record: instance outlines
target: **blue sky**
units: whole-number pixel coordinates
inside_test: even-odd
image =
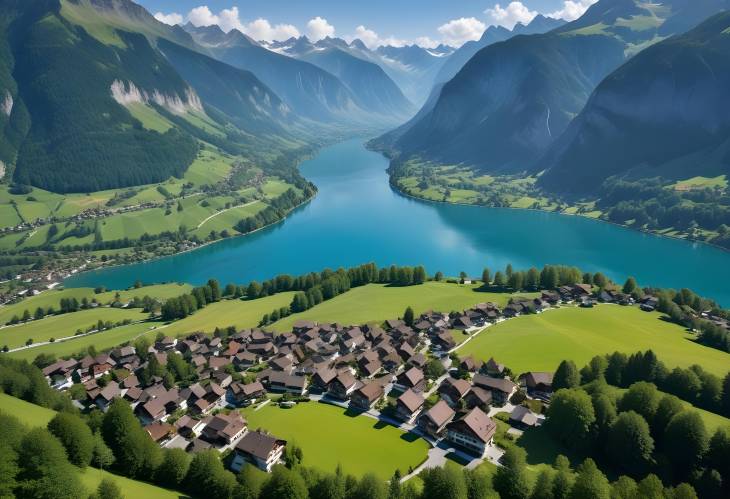
[[[240,29],[256,39],[284,39],[291,35],[303,34],[315,38],[333,34],[346,39],[361,38],[367,45],[414,43],[431,45],[441,42],[457,45],[478,37],[486,26],[497,24],[510,28],[518,21],[527,22],[538,13],[572,20],[581,14],[594,0],[523,0],[519,1],[469,0],[136,0],[163,21],[170,23],[190,21],[197,25],[219,24],[226,31],[232,28]]]

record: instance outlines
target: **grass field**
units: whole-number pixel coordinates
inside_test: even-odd
[[[166,326],[162,331],[167,335],[178,336],[194,332],[213,332],[216,327],[224,328],[233,325],[239,329],[256,327],[265,313],[269,313],[276,309],[290,304],[294,293],[280,293],[275,295],[250,301],[234,300],[225,300],[208,306],[189,317]]]
[[[619,351],[630,353],[651,348],[670,369],[677,366],[686,367],[696,363],[708,371],[723,377],[730,368],[730,354],[700,345],[692,341],[693,335],[676,325],[660,320],[660,313],[645,313],[634,307],[623,307],[616,305],[601,305],[591,309],[568,307],[548,311],[543,314],[524,316],[509,320],[489,328],[457,352],[461,356],[473,355],[483,360],[493,356],[499,361],[507,365],[517,374],[530,370],[541,371],[553,371],[562,359],[573,359],[580,368],[595,355]]]
[[[144,319],[148,316],[139,309],[98,308],[50,317],[20,325],[0,328],[0,345],[8,345],[9,349],[25,345],[27,339],[33,339],[35,343],[47,341],[52,337],[57,339],[74,335],[79,328],[85,331],[88,327],[96,324],[98,320],[116,322],[126,319],[135,320]]]
[[[371,471],[384,480],[389,479],[397,467],[405,475],[409,466],[416,467],[427,457],[428,445],[424,440],[403,433],[394,427],[386,425],[366,416],[349,416],[343,408],[318,403],[311,402],[299,404],[290,410],[268,405],[258,411],[247,409],[243,411],[250,429],[265,428],[278,437],[297,444],[302,448],[304,457],[303,464],[332,473],[339,463],[346,473],[360,475]]]
[[[327,301],[302,313],[295,314],[275,323],[272,327],[278,331],[289,330],[295,321],[302,319],[324,322],[339,322],[345,324],[359,324],[401,317],[406,307],[411,306],[417,314],[430,310],[449,312],[453,310],[462,310],[481,302],[493,302],[501,306],[505,305],[512,295],[505,293],[480,292],[479,285],[463,285],[431,281],[421,285],[405,287],[395,287],[379,284],[372,284],[352,289],[346,293]],[[519,296],[534,296],[528,293],[523,293]]]
[[[77,353],[86,351],[92,344],[97,351],[101,351],[113,348],[125,342],[131,342],[139,336],[144,334],[153,340],[157,332],[154,323],[145,322],[123,326],[99,333],[83,336],[63,341],[5,354],[13,358],[31,361],[41,354],[50,354],[60,358],[73,355]]]
[[[0,392],[0,411],[17,417],[26,425],[34,427],[45,427],[50,420],[55,416],[55,411],[22,400]]]

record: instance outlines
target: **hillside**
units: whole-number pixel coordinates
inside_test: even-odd
[[[445,84],[433,108],[395,142],[393,154],[401,159],[416,157],[446,164],[463,163],[488,172],[516,172],[525,170],[547,150],[582,109],[595,87],[633,53],[670,35],[688,30],[709,15],[727,7],[726,0],[706,0],[693,10],[687,0],[670,0],[659,5],[630,0],[599,0],[579,19],[543,35],[519,36],[481,49],[452,80]]]
[[[688,33],[659,43],[645,50],[607,77],[597,88],[584,109],[561,138],[551,149],[539,168],[547,168],[539,183],[550,190],[583,194],[596,192],[606,178],[617,175],[627,178],[660,177],[671,180],[679,180],[699,176],[713,177],[730,172],[730,102],[727,98],[727,90],[730,86],[730,12],[713,17]]]
[[[195,44],[186,32],[159,23],[145,10],[128,0],[46,0],[39,2],[4,2],[0,8],[3,20],[0,26],[0,91],[4,108],[0,118],[0,160],[14,182],[61,193],[87,192],[159,182],[174,176],[180,178],[197,156],[199,138],[235,154],[270,148],[271,140],[259,141],[253,134],[264,130],[276,137],[289,137],[281,125],[290,119],[275,94],[252,75],[207,59],[191,49]],[[234,107],[219,100],[235,93],[240,97]],[[164,45],[171,61],[158,49]]]

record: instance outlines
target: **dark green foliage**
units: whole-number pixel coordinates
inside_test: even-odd
[[[0,356],[0,387],[2,391],[16,397],[38,405],[60,411],[71,412],[77,412],[71,401],[66,395],[52,389],[48,384],[40,369],[26,361],[21,361]]]
[[[94,437],[90,429],[84,421],[79,417],[71,414],[63,413],[58,413],[48,424],[48,430],[61,442],[65,449],[71,463],[83,468],[90,464],[93,454],[95,442]]]
[[[424,490],[421,499],[467,499],[467,489],[463,474],[457,469],[450,467],[445,467],[441,468],[433,468],[426,470],[421,474],[424,484]]]
[[[638,495],[643,499],[663,499],[665,498],[663,485],[660,479],[654,474],[648,475],[638,483],[637,490]]]
[[[408,306],[405,311],[403,317],[404,322],[408,327],[413,326],[414,322],[414,313],[413,309],[409,306]]]
[[[655,416],[660,402],[661,396],[655,385],[645,382],[637,382],[630,387],[620,400],[619,407],[620,411],[633,411],[642,415],[648,422],[653,422]]]
[[[556,392],[553,396],[548,413],[547,427],[552,434],[560,441],[571,448],[578,449],[585,448],[589,443],[589,438],[595,419],[595,413],[589,396],[585,391],[577,389],[563,389]]]
[[[108,478],[104,478],[100,482],[96,492],[95,499],[125,499],[119,487],[113,479]]]
[[[303,478],[299,474],[288,469],[282,466],[275,466],[270,477],[263,486],[261,491],[260,496],[269,499],[307,499],[308,495],[308,490]]]
[[[553,389],[558,390],[564,388],[574,388],[580,385],[580,375],[574,362],[569,360],[563,360],[558,367],[554,375],[553,382]]]
[[[606,449],[616,466],[622,467],[628,472],[635,474],[645,470],[651,462],[654,449],[654,441],[651,436],[649,426],[645,419],[635,411],[621,412],[610,428]]]
[[[388,499],[388,490],[385,483],[375,475],[367,473],[363,476],[355,488],[350,492],[349,497],[353,499]]]
[[[193,496],[200,497],[217,497],[225,499],[231,497],[236,486],[236,480],[234,475],[230,472],[224,469],[219,453],[213,450],[197,452],[191,461],[187,475],[184,481],[185,489],[189,491]]]
[[[528,499],[531,493],[530,480],[526,467],[526,453],[522,448],[515,446],[508,449],[503,456],[502,461],[503,466],[498,468],[493,479],[493,485],[495,490],[500,494],[500,498],[505,499]]]
[[[183,449],[165,449],[163,452],[163,459],[156,471],[156,482],[163,486],[170,488],[176,488],[181,484],[187,475],[191,461],[190,455],[186,453]]]
[[[121,472],[134,478],[151,479],[161,460],[161,450],[149,437],[132,411],[128,403],[121,399],[115,399],[110,406],[104,417],[102,425],[102,435],[105,442],[115,455],[115,467]]]
[[[607,478],[597,467],[594,461],[589,458],[584,461],[577,469],[577,474],[575,482],[568,497],[571,499],[609,499],[611,489]]]
[[[664,451],[672,463],[675,472],[678,477],[685,477],[690,475],[700,464],[703,456],[707,449],[709,438],[704,423],[698,413],[694,411],[684,411],[674,416],[666,427],[664,441]]]

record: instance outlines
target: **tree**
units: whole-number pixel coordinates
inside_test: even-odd
[[[558,272],[556,268],[552,266],[545,266],[541,272],[540,279],[540,284],[542,288],[548,290],[552,290],[558,287],[559,283],[559,277]]]
[[[28,432],[21,441],[18,451],[18,462],[21,466],[21,470],[17,477],[20,484],[19,490],[15,492],[17,497],[24,497],[42,499],[75,499],[86,496],[85,490],[80,482],[77,471],[68,461],[62,444],[46,429],[37,428]]]
[[[557,471],[553,479],[552,490],[553,499],[566,499],[568,496],[573,485],[574,478],[570,468],[570,464],[567,458],[563,455],[557,455],[553,468]]]
[[[294,297],[290,306],[292,312],[295,313],[302,312],[310,308],[310,304],[306,294],[303,292],[298,292]]]
[[[44,310],[40,307],[37,307],[33,317],[36,320],[42,319],[45,315],[45,314]]]
[[[671,371],[664,383],[665,390],[676,395],[680,398],[691,402],[695,401],[702,388],[702,383],[698,375],[692,369],[684,369],[677,367]]]
[[[482,282],[483,282],[485,286],[488,286],[491,281],[491,274],[489,269],[485,267],[483,270],[482,275]]]
[[[535,267],[531,267],[527,272],[525,276],[524,282],[524,286],[529,289],[533,290],[537,290],[540,285],[540,273]]]
[[[150,479],[159,463],[161,458],[161,450],[149,437],[143,429],[128,403],[121,399],[115,399],[111,404],[104,417],[102,424],[102,437],[114,454],[116,467],[131,477]]]
[[[183,481],[187,475],[191,460],[190,456],[182,449],[175,448],[173,449],[165,449],[162,461],[156,472],[156,482],[168,488],[174,488],[179,486]]]
[[[610,499],[610,495],[611,489],[607,478],[597,467],[595,463],[592,459],[588,458],[577,468],[577,474],[575,482],[569,495],[569,499]]]
[[[308,495],[307,485],[301,475],[282,466],[275,466],[269,478],[263,486],[261,490],[260,496],[269,499],[307,499]]]
[[[686,483],[681,483],[667,494],[668,499],[698,499],[697,493],[694,488],[690,485]]]
[[[247,299],[252,300],[260,297],[262,290],[261,286],[257,281],[253,281],[247,286],[246,297]]]
[[[725,377],[723,381],[723,392],[720,403],[720,410],[725,416],[730,417],[730,371]]]
[[[108,478],[104,478],[99,484],[96,493],[95,498],[102,499],[124,499],[123,495],[120,488],[114,480]]]
[[[467,489],[467,499],[489,499],[495,496],[495,493],[492,488],[491,481],[485,478],[484,474],[477,470],[471,470],[467,468],[463,468],[462,470]],[[407,493],[412,492],[407,489],[406,488],[402,494],[402,499],[416,499],[415,495],[406,495]],[[407,487],[412,485],[410,483]]]
[[[629,477],[623,475],[611,485],[611,499],[636,499],[638,487],[636,481]]]
[[[526,452],[521,447],[515,446],[511,446],[505,453],[502,459],[503,466],[499,467],[496,472],[493,479],[493,487],[499,494],[501,499],[526,499],[530,497],[531,490],[530,485],[530,480],[526,466]]]
[[[362,477],[357,485],[349,495],[353,499],[388,499],[388,491],[384,482],[372,473],[367,473]]]
[[[504,276],[502,272],[501,271],[497,271],[494,276],[493,283],[494,286],[498,288],[502,288],[506,285],[506,281]]]
[[[657,408],[652,426],[652,430],[654,437],[657,441],[662,441],[665,430],[670,420],[677,414],[683,411],[685,407],[681,400],[676,396],[667,394],[662,397]]]
[[[630,386],[629,390],[624,394],[619,403],[619,409],[622,411],[634,411],[641,415],[649,422],[653,422],[661,397],[661,395],[654,384],[645,382],[637,382]]]
[[[594,285],[602,289],[605,288],[608,283],[608,281],[606,277],[602,273],[598,272],[596,273],[595,273],[592,280]]]
[[[665,499],[664,488],[660,479],[655,474],[649,474],[642,480],[638,484],[637,490],[638,496],[644,499]]]
[[[582,383],[589,383],[598,380],[605,381],[605,372],[608,366],[608,362],[604,356],[594,356],[589,363],[580,371]]]
[[[622,290],[624,294],[631,294],[638,288],[637,283],[634,277],[628,277],[628,278],[623,286]]]
[[[213,450],[207,450],[195,454],[190,464],[187,475],[184,481],[185,488],[192,494],[197,497],[211,497],[230,498],[236,485],[236,481],[235,476],[224,468],[218,452]]]
[[[515,291],[520,291],[523,287],[524,280],[523,273],[519,272],[513,272],[508,279],[508,286]]]
[[[622,382],[623,372],[626,366],[628,360],[626,355],[619,352],[615,352],[608,357],[608,365],[604,374],[607,382],[608,383],[615,386],[624,386]]]
[[[432,468],[425,471],[420,475],[423,479],[424,485],[421,499],[467,499],[467,488],[463,473],[458,468],[450,467],[445,467],[441,468]]]
[[[433,380],[437,379],[441,376],[447,372],[440,360],[434,358],[428,361],[424,368],[424,373],[427,378]]]
[[[553,490],[553,478],[554,472],[548,469],[543,469],[538,475],[537,479],[536,479],[530,499],[554,499]]]
[[[559,365],[553,377],[553,389],[557,390],[565,388],[577,388],[580,384],[580,375],[574,362],[570,360],[563,360]]]
[[[547,426],[550,432],[560,441],[569,447],[579,449],[587,445],[592,428],[595,422],[595,415],[590,397],[585,391],[576,389],[563,389],[558,391],[553,395],[548,413]]]
[[[414,322],[414,313],[413,309],[409,306],[404,311],[403,319],[406,325],[410,327],[411,326],[413,326]]]
[[[708,435],[703,421],[696,411],[683,411],[673,417],[666,428],[664,442],[664,449],[673,466],[678,477],[685,477],[698,467],[708,447]]]
[[[91,465],[95,467],[103,469],[111,466],[115,460],[113,453],[105,443],[100,433],[96,431],[93,436],[94,440],[94,446],[92,456]]]
[[[443,280],[444,276],[442,272],[438,270],[434,276],[434,280],[439,282]]]
[[[83,468],[90,464],[93,454],[95,442],[92,432],[85,422],[80,417],[67,413],[57,413],[54,417],[48,424],[48,429],[61,443],[64,447],[67,453],[69,461],[77,466]]]
[[[633,473],[639,473],[646,468],[651,461],[654,448],[654,441],[650,433],[649,426],[645,419],[636,412],[628,411],[620,414],[610,428],[609,437],[610,445],[607,446],[607,450],[614,463]]]
[[[606,393],[598,393],[592,395],[592,403],[596,419],[595,424],[599,435],[599,439],[603,444],[609,437],[609,429],[614,422],[617,416],[617,412],[615,404],[611,398]]]
[[[212,302],[216,302],[220,301],[221,297],[221,291],[219,282],[215,279],[209,279],[206,285],[210,288],[211,292]]]
[[[730,486],[730,470],[730,428],[722,427],[716,430],[709,442],[708,450],[706,456],[706,463],[708,467],[716,470],[722,475],[723,480],[726,484],[726,488]]]

